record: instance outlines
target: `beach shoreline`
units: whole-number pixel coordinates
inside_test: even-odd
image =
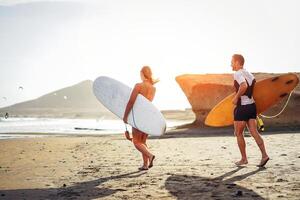
[[[160,136],[153,136],[149,135],[149,139],[165,138],[176,137],[180,137],[201,136],[213,137],[222,136],[233,136],[234,131],[233,126],[224,127],[218,128],[220,127],[201,127],[192,123],[183,123],[177,126],[169,127],[164,135]],[[91,129],[91,131],[87,132],[83,131],[86,129],[82,129],[82,132],[73,133],[53,132],[34,132],[30,131],[24,132],[10,132],[8,133],[4,132],[0,133],[0,135],[5,135],[9,136],[18,135],[34,136],[53,137],[59,136],[60,137],[108,137],[116,135],[123,135],[124,131],[119,131],[117,132],[112,130],[104,133],[99,130],[95,130]],[[259,131],[263,135],[281,134],[292,133],[300,133],[300,126],[290,126],[279,126],[267,127],[265,131]],[[250,136],[249,132],[246,128],[245,134]],[[76,128],[73,129],[76,130]]]

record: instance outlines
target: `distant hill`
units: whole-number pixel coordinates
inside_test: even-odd
[[[8,112],[10,116],[27,117],[57,117],[80,118],[100,117],[109,118],[115,118],[115,116],[100,103],[95,97],[92,90],[92,86],[93,82],[90,80],[86,80],[75,85],[58,90],[42,96],[36,99],[20,103],[7,107],[0,109],[0,113]]]

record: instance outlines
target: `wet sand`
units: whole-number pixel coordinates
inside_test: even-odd
[[[140,155],[129,141],[125,140],[122,135],[115,135],[99,137],[52,137],[5,140],[0,141],[0,199],[115,199],[299,199],[300,193],[300,133],[293,133],[264,135],[266,146],[271,159],[264,169],[256,167],[260,160],[260,153],[252,137],[246,137],[249,164],[245,167],[237,168],[233,163],[239,159],[239,153],[235,138],[229,135],[207,137],[202,135],[192,134],[183,131],[170,137],[148,139],[148,144],[156,157],[153,168],[147,171],[140,172],[136,170],[142,163]]]

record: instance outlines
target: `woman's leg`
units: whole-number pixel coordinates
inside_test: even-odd
[[[237,137],[237,141],[240,152],[242,157],[240,161],[236,162],[237,165],[247,164],[248,163],[246,153],[246,144],[244,138],[244,134],[243,136],[244,129],[246,125],[246,122],[244,121],[234,121],[234,128],[235,136]]]
[[[147,167],[148,167],[148,160],[152,158],[153,156],[150,152],[147,147],[143,142],[143,133],[142,133],[136,129],[133,129],[133,142],[137,150],[139,150],[142,154],[143,159],[144,163],[144,166]]]
[[[146,145],[146,140],[148,136],[147,134],[141,134],[142,140],[142,144],[144,144],[148,149],[147,143]],[[143,154],[144,166],[148,166],[149,157],[146,156],[148,155]]]
[[[142,142],[148,150],[150,152],[148,147],[146,143],[147,137],[148,139],[148,134],[142,133]],[[155,158],[155,154],[154,156],[151,152],[152,156],[150,157],[149,158],[149,168],[153,167],[153,162]]]

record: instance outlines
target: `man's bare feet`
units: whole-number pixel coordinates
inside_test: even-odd
[[[239,160],[241,161],[235,162],[236,167],[237,166],[239,166],[248,164],[248,161],[243,159]]]
[[[267,157],[261,159],[261,161],[259,165],[256,166],[260,167],[264,167],[269,160],[270,159],[267,155]]]

